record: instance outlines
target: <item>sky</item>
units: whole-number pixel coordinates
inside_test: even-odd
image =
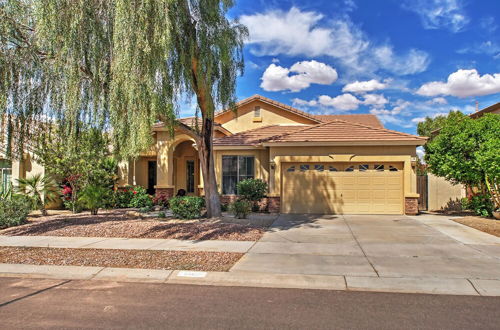
[[[227,15],[231,18],[237,19],[248,27],[250,36],[244,47],[245,65],[244,75],[238,79],[237,96],[239,100],[258,94],[315,114],[376,114],[387,128],[415,134],[417,123],[427,116],[435,116],[458,110],[468,113],[474,112],[477,100],[480,109],[500,101],[500,14],[500,1],[494,0],[302,0],[289,1],[269,0],[236,0],[236,4]]]

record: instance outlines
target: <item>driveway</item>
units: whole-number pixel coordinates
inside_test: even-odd
[[[445,217],[426,215],[416,217],[372,215],[281,215],[269,230],[230,271],[235,272],[259,272],[293,274],[338,275],[366,277],[429,277],[486,280],[500,280],[500,239],[454,222]]]

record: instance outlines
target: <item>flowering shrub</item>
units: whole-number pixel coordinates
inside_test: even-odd
[[[165,194],[161,194],[156,196],[153,198],[153,204],[159,206],[166,208],[168,208],[169,202],[169,197]]]
[[[202,209],[204,205],[205,200],[203,198],[195,196],[183,196],[181,197],[175,197],[171,198],[169,202],[173,215],[179,218],[184,219],[193,219],[200,218],[201,216]]]
[[[123,190],[119,190],[115,192],[114,201],[114,206],[118,208],[138,208],[149,207],[153,206],[153,201],[151,197],[147,194],[146,189],[140,186],[126,186]]]

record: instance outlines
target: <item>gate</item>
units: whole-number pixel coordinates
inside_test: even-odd
[[[426,175],[418,175],[417,178],[417,193],[420,195],[418,199],[418,207],[419,211],[423,211],[428,210],[428,176]]]

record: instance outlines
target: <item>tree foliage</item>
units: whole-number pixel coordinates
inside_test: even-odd
[[[478,187],[485,193],[487,189],[497,202],[496,207],[500,207],[498,199],[500,184],[500,141],[500,115],[488,114],[474,120],[464,115],[457,115],[449,116],[444,122],[439,134],[427,143],[425,159],[431,172],[448,180],[452,183]]]
[[[17,150],[21,150],[26,137],[38,131],[26,129],[41,120],[61,126],[60,131],[70,143],[75,144],[80,140],[81,124],[113,133],[113,151],[123,157],[136,156],[152,144],[151,126],[159,120],[163,121],[173,134],[177,108],[180,98],[196,96],[203,123],[193,132],[198,138],[202,171],[206,187],[205,193],[212,202],[207,205],[208,211],[219,209],[213,202],[217,202],[212,146],[213,126],[212,119],[216,108],[227,108],[234,105],[236,78],[243,70],[243,42],[247,35],[247,29],[236,21],[228,20],[226,13],[234,5],[231,0],[5,0],[0,3],[0,77],[2,81],[0,88],[0,114],[6,115],[8,127],[14,126],[13,140]]]

